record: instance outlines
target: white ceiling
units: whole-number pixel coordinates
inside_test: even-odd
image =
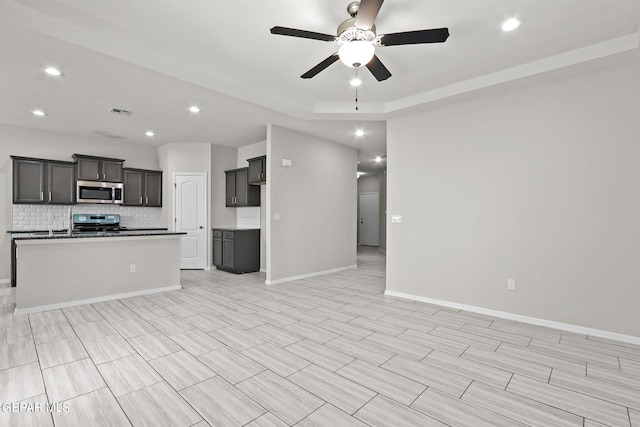
[[[74,0],[0,0],[0,122],[82,135],[98,135],[158,146],[171,142],[204,142],[237,147],[264,140],[269,122],[359,148],[362,171],[375,169],[372,158],[386,153],[386,119],[428,107],[431,103],[524,77],[637,48],[640,11],[639,0],[428,0],[386,0],[375,23],[379,34],[448,26],[451,35],[446,43],[377,48],[376,53],[394,76],[379,83],[365,69],[360,73],[365,83],[359,90],[360,111],[355,112],[354,89],[348,85],[354,71],[337,62],[311,80],[303,80],[299,76],[337,50],[335,43],[271,35],[269,29],[276,25],[334,34],[339,23],[349,17],[346,11],[347,0],[279,0],[244,2],[209,0],[120,0],[98,1]],[[511,33],[500,32],[500,25],[508,17],[521,18],[524,26]],[[52,64],[67,73],[63,78],[50,77],[41,71]],[[108,113],[113,106],[134,111],[131,117],[123,117]],[[34,117],[30,112],[38,107],[48,113],[44,118]],[[202,108],[197,116],[186,111],[191,104]],[[361,127],[367,133],[359,139],[352,133]],[[154,130],[156,137],[144,137],[145,130]]]

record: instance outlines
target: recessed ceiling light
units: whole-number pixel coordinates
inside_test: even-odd
[[[362,85],[362,80],[356,77],[357,78],[353,78],[350,82],[351,86],[357,87]]]
[[[154,132],[150,131],[146,131],[148,132],[145,132],[145,135],[149,137],[153,137],[155,135]]]
[[[191,106],[189,109],[190,112],[195,113],[199,113],[200,111],[200,109],[196,106]]]
[[[40,110],[33,110],[32,113],[33,115],[38,116],[44,116],[47,114],[44,111]]]
[[[502,25],[502,31],[508,32],[516,29],[521,25],[521,21],[515,18],[510,18],[505,21]]]
[[[53,67],[47,67],[44,71],[48,74],[52,76],[63,76],[64,74],[63,72]]]
[[[379,162],[383,161],[382,160],[381,156],[376,156],[375,158],[375,162],[379,163]]]
[[[357,137],[359,137],[363,136],[365,132],[363,131],[365,130],[359,129],[354,132]]]

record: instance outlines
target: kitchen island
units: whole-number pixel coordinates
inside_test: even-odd
[[[180,289],[180,240],[183,233],[175,233],[164,230],[135,230],[115,232],[51,233],[45,232],[11,234],[16,252],[16,273],[18,281],[16,289],[16,314],[23,314],[171,290]]]

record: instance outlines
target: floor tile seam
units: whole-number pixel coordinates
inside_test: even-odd
[[[47,403],[50,403],[51,401],[45,380],[44,381],[44,376],[42,367],[36,344],[35,342],[35,338],[32,333],[31,333],[32,343],[35,349],[36,353],[39,373],[40,379]],[[32,398],[36,397],[42,393],[36,395],[27,397],[20,400],[21,401]],[[31,331],[31,319],[27,317],[27,321],[29,325],[30,331]],[[53,424],[53,417],[51,413],[49,414]],[[30,363],[36,363],[35,361]]]
[[[529,400],[548,406],[557,410],[565,412],[578,417],[592,419],[590,420],[598,421],[583,414],[576,413],[571,409],[567,407],[563,407],[550,404],[546,402],[539,400],[535,397],[521,394],[517,392],[506,389],[505,391],[525,399]],[[618,404],[614,404],[621,409],[625,409],[628,413],[629,408]],[[581,393],[577,393],[586,397],[593,398],[593,396],[585,395]],[[547,384],[554,387],[558,387],[557,385],[553,384]],[[608,404],[610,403],[606,401],[601,401]],[[575,390],[566,389],[572,392]],[[594,398],[598,400],[602,400],[603,399]],[[580,404],[578,405],[584,407],[584,405]]]
[[[328,350],[337,352],[341,354],[342,356],[347,357],[354,359],[349,362],[338,369],[341,369],[348,364],[360,359],[354,356],[352,356],[337,349],[330,347],[325,348]],[[300,341],[281,348],[285,350],[286,350],[287,347],[300,343],[298,342]],[[294,353],[294,355],[295,355],[304,359],[304,357],[298,355]],[[325,347],[325,344],[317,344],[323,347]],[[334,339],[337,339],[345,336],[340,336]],[[315,364],[313,361],[309,361],[310,363]],[[308,341],[313,341],[309,339]],[[331,371],[334,372],[336,371]]]
[[[586,358],[574,353],[570,352],[559,351],[553,348],[548,348],[544,347],[534,344],[533,347],[531,345],[526,347],[532,351],[543,354],[547,352],[538,350],[548,350],[548,352],[553,353],[553,358],[569,362],[578,363],[584,364],[586,369],[586,364],[590,362],[591,363],[605,368],[613,366],[610,363],[595,359],[591,357]],[[620,365],[619,358],[616,358],[618,367]]]
[[[140,389],[132,391],[116,398],[114,394],[113,396],[113,391],[109,390],[118,404],[122,411],[129,421],[132,426],[136,426],[135,425],[125,410],[122,406],[120,399],[125,396],[135,393],[158,384],[163,383],[170,387],[180,398],[187,405],[202,419],[191,425],[197,424],[202,421],[206,421],[203,415],[195,408],[191,404],[188,400],[177,391],[161,376],[162,380],[153,384],[148,385]]]
[[[264,370],[268,370],[272,371],[277,375],[278,375],[283,378],[287,378],[292,375],[312,365],[314,365],[314,363],[302,357],[295,354],[291,353],[293,357],[298,357],[302,359],[309,364],[305,366],[288,375],[284,376],[277,373],[270,368],[266,366],[256,359],[250,355],[243,353],[247,350],[243,350],[242,352],[238,352],[238,353],[243,355],[264,368]],[[283,350],[286,350],[283,348],[277,347]],[[249,350],[251,349],[246,349]]]
[[[292,379],[289,379],[293,374],[285,378],[292,383],[306,391],[324,402],[332,405],[351,416],[352,416],[360,409],[364,406],[374,398],[380,393],[368,387],[358,383],[353,380],[340,375],[342,378],[355,384],[365,389],[373,394],[373,396],[357,409],[354,412],[350,413],[342,409],[337,407],[335,404],[328,401],[300,384]],[[337,372],[330,371],[337,375]],[[318,366],[317,364],[313,366]],[[321,367],[319,368],[326,369]],[[303,370],[297,371],[299,372]]]
[[[546,355],[535,351],[535,349],[531,349],[523,347],[522,349],[530,349],[531,353],[534,357],[541,356],[547,358],[552,358],[556,359],[561,362],[573,364],[580,365],[584,363],[583,367],[586,375],[586,362],[576,362],[562,359],[551,356]],[[556,368],[558,366],[551,366],[541,361],[537,360],[525,359],[519,356],[514,355],[510,354],[510,350],[504,350],[500,353],[506,353],[502,355],[511,357],[528,362],[538,364],[542,366],[547,368],[552,369]],[[495,350],[498,352],[499,348]]]
[[[439,422],[448,426],[451,424],[446,424],[445,421],[425,412],[414,406],[415,403],[426,391],[433,387],[428,387],[408,406],[408,407],[424,415],[434,419]],[[452,396],[447,393],[445,393],[440,390],[433,388],[434,391],[442,393],[452,398],[460,401],[463,403],[482,410],[482,409],[487,410],[487,409],[481,406],[472,403],[467,401],[463,401],[462,397],[464,393],[459,397]],[[515,422],[519,422],[516,420],[514,420],[501,414],[488,410],[488,411],[506,419],[512,420]],[[470,385],[467,386],[467,390]]]
[[[632,378],[624,377],[624,379],[628,379],[633,382],[638,384],[631,385],[626,382],[622,381],[618,381],[621,379],[615,378],[612,380],[608,378],[604,378],[597,376],[590,375],[588,369],[586,377],[591,379],[605,382],[611,385],[615,385],[625,387],[634,390],[638,391],[640,394],[640,377],[636,378]]]
[[[603,343],[599,341],[586,339],[582,342],[571,339],[566,339],[558,344],[570,347],[574,345],[578,346],[579,348],[586,347],[590,349],[595,353],[599,354],[608,355],[616,357],[620,357],[620,352],[625,353],[631,352],[640,354],[640,349],[635,349],[621,345],[617,346],[613,344]]]
[[[465,356],[463,352],[459,357],[489,366],[495,368],[499,369],[504,370],[513,374],[518,374],[534,380],[538,380],[540,379],[525,372],[518,372],[510,370],[506,370],[506,369],[500,366],[492,365],[483,361],[476,360],[471,356]],[[549,374],[544,376],[548,377],[547,378],[547,383],[551,375],[552,368],[541,364],[529,361],[522,359],[517,359],[518,361],[537,365],[541,368],[545,368],[549,370]]]
[[[519,344],[503,339],[505,338],[500,338],[493,336],[487,335],[483,335],[475,331],[463,330],[460,332],[465,332],[474,335],[478,336],[480,338],[492,339],[495,340],[500,341],[500,344],[507,342],[513,345],[523,346]],[[527,344],[523,347],[527,347],[531,342],[532,338],[523,335],[519,337],[525,338],[529,338]],[[488,327],[484,329],[489,329],[489,327]],[[506,334],[510,334],[507,331]],[[514,334],[512,335],[516,335],[518,334]],[[515,336],[514,339],[516,338]]]
[[[327,403],[326,401],[286,378],[284,378],[273,371],[269,369],[265,369],[265,370],[259,373],[253,375],[235,384],[228,383],[244,396],[265,410],[265,414],[266,413],[272,412],[257,401],[251,396],[245,393],[239,385],[253,378],[266,372],[268,372],[290,383],[296,387],[300,388],[317,398],[324,403],[320,407]],[[227,382],[228,382],[225,378],[221,378]],[[316,410],[320,408],[318,407]]]
[[[606,398],[601,395],[595,395],[585,391],[579,390],[569,385],[565,385],[557,383],[551,383],[551,377],[548,384],[557,387],[561,388],[581,394],[590,397],[594,398],[619,406],[624,407],[628,410],[630,406],[611,400],[614,397]],[[629,390],[631,392],[635,392],[636,390],[625,387],[619,386],[615,386]],[[640,411],[640,404],[633,409]],[[611,385],[610,383],[606,383],[607,385]],[[553,378],[553,372],[551,376]]]
[[[483,362],[468,358],[462,357],[462,355],[459,356],[454,356],[467,362],[471,362],[480,364],[490,368],[498,370],[507,373],[511,374],[511,377],[515,373],[511,371],[500,367],[493,366]],[[428,354],[419,362],[423,363],[425,359],[427,359],[432,352]],[[442,369],[448,370],[449,372],[458,373],[452,370],[445,367],[442,367]],[[439,350],[440,353],[443,350]],[[470,379],[474,380],[476,379],[472,378]],[[463,376],[465,375],[459,374]],[[436,351],[436,349],[433,350]],[[480,381],[479,378],[478,381]]]

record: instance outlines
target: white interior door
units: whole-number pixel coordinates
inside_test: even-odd
[[[206,265],[206,227],[207,223],[206,216],[206,174],[185,174],[175,173],[174,178],[174,187],[175,193],[174,197],[175,211],[175,231],[187,233],[181,239],[181,269],[204,269]]]
[[[359,226],[360,236],[360,245],[379,246],[379,192],[370,192],[368,193],[360,193],[360,222]]]

